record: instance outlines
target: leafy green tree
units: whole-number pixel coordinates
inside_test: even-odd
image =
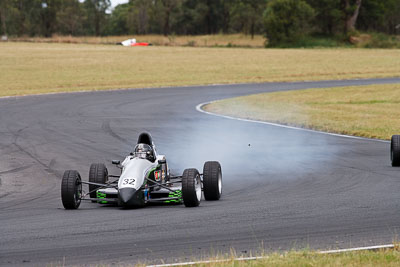
[[[264,13],[264,18],[266,33],[268,40],[268,45],[271,46],[294,44],[304,36],[309,30],[309,24],[314,16],[314,9],[304,1],[300,0],[273,0],[268,2],[267,7]]]
[[[400,33],[395,27],[400,24],[400,0],[387,0],[383,1],[375,0],[364,0],[360,10],[360,13],[357,24],[360,29],[366,31],[374,31],[385,32],[389,34],[393,34]]]
[[[174,15],[177,11],[181,4],[181,0],[159,0],[159,4],[161,8],[159,9],[159,13],[158,13],[162,20],[161,25],[162,23],[162,31],[164,35],[165,36],[169,35],[171,31],[171,27],[172,21],[170,21],[174,19]]]
[[[0,26],[1,24],[0,33],[1,35],[5,34],[5,35],[7,34],[6,19],[6,12],[8,5],[8,1],[4,0],[1,2],[0,3]]]
[[[130,0],[128,4],[119,5],[108,15],[111,0],[0,0],[0,34],[17,35],[29,35],[50,36],[55,33],[77,35],[85,34],[90,35],[102,35],[106,34],[121,35],[129,33],[140,34],[154,33],[167,35],[172,34],[199,34],[232,33],[241,32],[252,35],[266,31],[271,45],[292,43],[308,33],[315,33],[333,36],[351,33],[357,28],[363,31],[374,31],[395,34],[400,33],[400,0],[243,0]]]
[[[57,20],[58,30],[61,34],[78,35],[83,34],[82,24],[83,26],[83,17],[84,17],[82,4],[78,1],[74,0],[62,0],[59,10],[57,14]]]
[[[343,28],[342,23],[343,13],[341,9],[341,0],[307,0],[307,3],[312,6],[315,11],[315,16],[312,22],[313,27],[314,27],[316,32],[329,36],[334,36],[337,32],[341,32]]]
[[[153,6],[153,2],[146,0],[132,0],[129,2],[129,6],[127,18],[127,27],[130,34],[145,34],[149,33],[151,24],[150,20],[150,16],[152,12]]]
[[[178,27],[177,32],[183,34],[213,34],[221,32],[229,32],[230,14],[230,10],[233,0],[183,0],[182,7],[181,16],[178,20],[177,27]]]
[[[129,10],[131,6],[127,3],[128,4],[121,4],[116,6],[111,14],[109,21],[108,21],[106,33],[109,35],[123,35],[128,33],[129,31],[127,23]]]
[[[221,31],[224,33],[229,33],[231,29],[231,21],[233,20],[232,15],[232,7],[234,4],[236,0],[221,0],[220,10],[219,12],[220,16],[219,31],[223,30]],[[259,14],[262,14],[262,12],[258,11]],[[264,0],[263,0],[264,2],[266,1]]]
[[[87,34],[93,34],[99,36],[103,34],[106,23],[107,17],[106,11],[111,5],[110,0],[85,0],[83,4],[84,9],[86,14],[85,25],[84,25],[87,30]]]
[[[42,27],[42,34],[46,37],[51,37],[54,32],[56,32],[57,28],[57,13],[61,6],[61,0],[45,0],[41,3],[42,7],[41,11]]]
[[[26,0],[11,0],[12,9],[10,10],[10,14],[9,18],[11,21],[8,25],[13,24],[11,31],[12,33],[20,36],[24,35],[28,35],[33,36],[42,34],[42,21],[41,17],[42,11],[42,4],[40,0],[34,0],[30,1]]]
[[[256,32],[258,33],[262,31],[263,21],[263,12],[266,7],[266,0],[237,0],[233,3],[231,11],[232,15],[232,20],[234,24],[233,26],[236,31],[240,31],[246,34],[250,33],[253,39]]]

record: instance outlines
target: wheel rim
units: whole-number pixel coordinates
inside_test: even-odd
[[[219,172],[218,181],[218,188],[219,196],[222,192],[222,176],[221,172]]]
[[[76,180],[76,188],[74,196],[74,200],[76,205],[80,204],[81,200],[82,190],[82,185],[80,181],[78,180]]]
[[[393,148],[393,144],[391,144],[391,161],[393,161],[393,155],[394,157]]]
[[[200,201],[201,199],[201,192],[202,194],[201,187],[201,183],[199,178],[201,177],[197,176],[196,177],[196,182],[195,187],[197,200]]]

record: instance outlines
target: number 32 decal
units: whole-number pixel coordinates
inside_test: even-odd
[[[131,185],[134,185],[135,179],[131,178],[127,179],[123,179],[123,181],[122,185],[129,185],[127,184]]]

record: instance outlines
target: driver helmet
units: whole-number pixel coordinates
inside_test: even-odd
[[[154,155],[152,147],[146,144],[140,143],[135,146],[134,152],[134,156],[140,158],[144,159],[148,159],[148,160],[152,161],[154,157]]]

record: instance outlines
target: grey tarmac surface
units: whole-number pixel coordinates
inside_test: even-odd
[[[370,140],[357,140],[226,119],[201,113],[194,109],[200,103],[213,100],[256,93],[298,89],[400,82],[400,78],[390,79],[232,85],[77,93],[5,98],[0,100],[0,265],[30,266],[91,264],[98,263],[157,263],[199,259],[234,249],[238,255],[247,256],[263,249],[268,251],[285,250],[297,248],[330,249],[386,244],[396,239],[400,228],[400,169],[390,167],[389,143]],[[133,147],[141,131],[149,131],[153,136],[159,152],[166,155],[173,173],[181,174],[185,168],[195,167],[202,171],[203,162],[216,159],[222,163],[224,184],[222,200],[214,202],[203,201],[198,209],[181,206],[150,206],[145,208],[127,210],[84,202],[78,211],[63,210],[60,195],[61,174],[67,169],[77,169],[86,180],[91,162],[106,162],[110,173],[118,174],[118,170],[109,163],[114,159],[122,159]]]

